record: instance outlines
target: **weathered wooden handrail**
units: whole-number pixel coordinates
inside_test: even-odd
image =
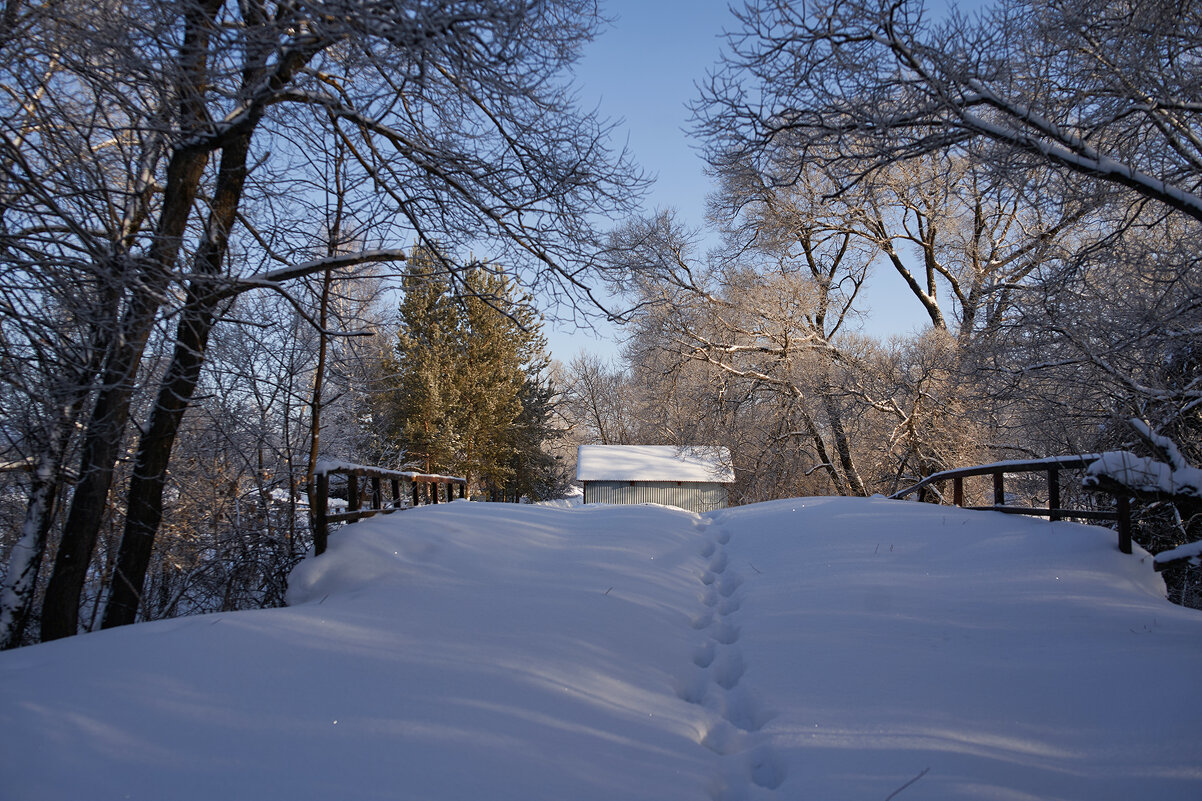
[[[1094,520],[1115,520],[1118,524],[1119,550],[1127,555],[1132,553],[1130,509],[1130,498],[1124,494],[1112,493],[1116,499],[1115,511],[1070,509],[1062,508],[1061,503],[1059,474],[1061,470],[1084,469],[1100,458],[1100,454],[1081,454],[1040,459],[1007,461],[943,471],[929,476],[916,484],[892,495],[890,499],[900,499],[947,480],[953,481],[953,504],[962,508],[1049,517],[1053,521],[1071,518]],[[1004,476],[1008,473],[1040,473],[1047,473],[1048,497],[1048,508],[1040,508],[1008,506],[1005,502]],[[992,475],[994,503],[990,506],[965,506],[963,481],[966,477]]]
[[[320,462],[315,469],[313,494],[311,499],[315,555],[323,553],[328,545],[328,525],[337,522],[352,522],[377,514],[384,514],[420,505],[423,486],[431,504],[439,503],[439,488],[445,486],[446,502],[452,501],[453,486],[459,486],[459,499],[466,496],[467,480],[460,477],[391,470],[375,467],[336,462]],[[329,478],[333,473],[347,476],[347,495],[348,507],[345,513],[328,514]],[[411,483],[411,506],[404,506],[401,485],[404,480]],[[385,502],[383,489],[385,479],[391,491],[391,501]],[[364,493],[370,505],[365,510],[362,506]],[[367,478],[361,490],[359,478]]]

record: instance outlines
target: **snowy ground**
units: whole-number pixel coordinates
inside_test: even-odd
[[[806,499],[738,508],[700,517],[660,506],[556,508],[458,502],[366,521],[333,534],[329,553],[302,565],[293,576],[291,608],[206,616],[131,627],[0,654],[0,799],[44,799],[419,799],[431,801],[693,799],[983,799],[994,800],[1202,799],[1202,614],[1170,605],[1146,555],[1122,556],[1111,533],[1100,529],[886,500]]]

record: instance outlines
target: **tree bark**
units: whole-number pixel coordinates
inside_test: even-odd
[[[43,556],[58,487],[58,466],[51,453],[44,453],[36,469],[20,540],[13,546],[3,587],[0,590],[0,651],[20,645],[32,605],[35,587]]]
[[[96,404],[84,435],[78,480],[48,586],[42,612],[42,641],[48,641],[77,633],[80,597],[97,538],[107,510],[108,495],[133,396],[137,371],[171,275],[169,267],[175,260],[207,157],[204,153],[177,150],[168,169],[167,197],[150,261],[145,265],[109,354]]]
[[[162,500],[170,457],[185,411],[190,403],[204,363],[209,336],[216,321],[219,304],[209,292],[209,279],[219,274],[228,249],[228,239],[245,182],[251,133],[247,130],[224,148],[204,242],[196,255],[194,276],[189,285],[188,300],[178,325],[173,358],[162,381],[148,429],[141,437],[127,499],[126,523],[118,555],[117,565],[101,628],[108,628],[135,621],[155,538],[162,519]]]
[[[115,464],[124,434],[140,362],[171,277],[209,153],[208,149],[192,146],[176,147],[167,169],[163,207],[149,254],[131,287],[131,298],[108,356],[97,401],[84,436],[79,476],[42,610],[42,641],[69,636],[77,633],[80,598],[100,527],[105,515]],[[180,53],[180,112],[184,130],[201,130],[205,122],[204,93],[207,78],[209,42],[220,0],[207,0],[187,7]]]

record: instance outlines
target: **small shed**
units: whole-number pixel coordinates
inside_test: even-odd
[[[699,513],[726,507],[728,503],[728,489],[735,479],[729,450],[718,446],[648,446],[582,445],[578,452],[577,479],[582,485],[585,503],[635,504],[640,503],[655,503],[674,506]]]

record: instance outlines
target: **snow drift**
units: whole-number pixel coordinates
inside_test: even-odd
[[[1146,555],[1122,556],[1105,529],[879,499],[801,499],[730,509],[701,516],[662,507],[547,508],[458,502],[365,521],[333,534],[329,552],[295,570],[288,609],[213,615],[134,626],[0,654],[0,799],[522,799],[887,799],[1026,799],[1192,799],[1202,797],[1201,613],[1170,605]]]

